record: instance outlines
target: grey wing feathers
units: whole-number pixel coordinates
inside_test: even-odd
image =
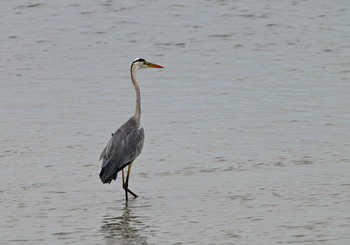
[[[135,160],[137,156],[141,153],[143,147],[144,139],[144,132],[143,128],[138,128],[137,125],[129,125],[128,122],[115,132],[102,152],[100,156],[100,160],[103,159],[102,166],[100,174],[101,181],[104,183],[109,183],[117,178],[117,173],[121,170],[126,166]]]

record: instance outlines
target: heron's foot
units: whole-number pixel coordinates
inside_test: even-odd
[[[129,193],[135,197],[133,198],[137,198],[138,196],[133,192],[129,189],[127,187],[123,186],[123,189]]]
[[[131,190],[127,189],[128,192],[134,196],[134,198],[137,198],[139,196],[137,195],[133,192]]]

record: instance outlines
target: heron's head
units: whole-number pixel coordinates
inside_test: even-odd
[[[136,69],[149,68],[163,68],[162,66],[149,62],[142,58],[137,58],[133,61],[132,66],[136,66]]]

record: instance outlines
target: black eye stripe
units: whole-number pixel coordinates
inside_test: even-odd
[[[145,62],[145,59],[141,58],[139,58],[133,61],[135,62],[132,63],[139,62]]]

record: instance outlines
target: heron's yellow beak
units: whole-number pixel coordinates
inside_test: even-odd
[[[164,68],[164,67],[157,64],[151,63],[149,62],[145,62],[145,66],[148,68]]]

